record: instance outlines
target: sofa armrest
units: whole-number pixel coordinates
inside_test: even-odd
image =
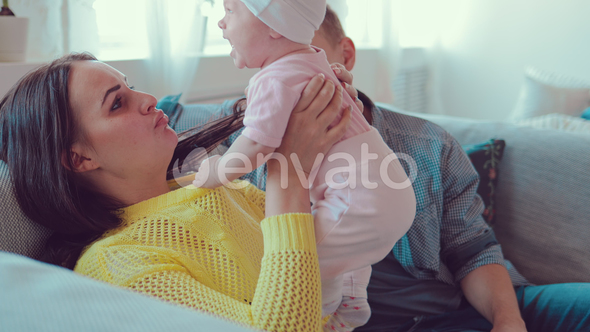
[[[39,262],[29,258],[11,253],[0,252],[0,289],[2,289],[2,301],[0,301],[0,330],[5,331],[132,331],[223,331],[234,332],[251,330],[211,315],[187,308],[167,303],[158,299],[103,283],[77,274],[70,270]]]

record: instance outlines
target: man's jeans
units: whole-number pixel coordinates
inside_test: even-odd
[[[585,332],[590,331],[590,283],[568,283],[540,286],[520,286],[515,288],[522,316],[529,332],[572,332],[576,331]],[[433,316],[423,316],[409,321],[394,332],[410,331],[415,332],[452,332],[456,331],[467,332],[491,331],[493,325],[476,311],[468,302],[464,301],[460,308],[455,311]]]

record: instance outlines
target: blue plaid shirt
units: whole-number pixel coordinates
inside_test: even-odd
[[[494,263],[506,266],[515,285],[529,284],[503,256],[500,246],[496,241],[492,231],[481,215],[484,209],[483,202],[476,192],[479,181],[478,175],[460,144],[444,129],[426,120],[376,106],[365,96],[360,94],[361,101],[372,108],[373,126],[379,131],[390,148],[400,156],[409,156],[413,163],[402,162],[407,174],[412,175],[412,169],[416,172],[413,186],[417,202],[415,219],[409,231],[397,242],[392,251],[383,261],[373,266],[373,274],[368,291],[373,315],[367,327],[380,317],[389,322],[429,314],[441,313],[458,307],[463,297],[458,283],[470,272],[481,266]],[[233,101],[227,101],[221,105],[186,105],[183,116],[178,123],[184,130],[217,116],[230,114]],[[264,190],[266,182],[266,169],[264,165],[243,177]],[[235,133],[224,143],[227,147],[236,139],[239,133]]]

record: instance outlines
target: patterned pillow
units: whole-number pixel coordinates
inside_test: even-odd
[[[480,181],[477,192],[481,197],[485,205],[485,209],[482,215],[489,225],[493,227],[495,215],[495,189],[497,184],[498,170],[498,165],[502,158],[505,145],[505,141],[500,139],[491,139],[483,143],[468,145],[464,145],[463,148],[469,157],[473,165],[480,177]]]

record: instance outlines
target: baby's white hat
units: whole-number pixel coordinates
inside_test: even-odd
[[[255,16],[271,28],[283,36],[292,41],[303,44],[310,44],[314,35],[315,30],[319,29],[325,15],[326,7],[326,0],[241,0]]]

